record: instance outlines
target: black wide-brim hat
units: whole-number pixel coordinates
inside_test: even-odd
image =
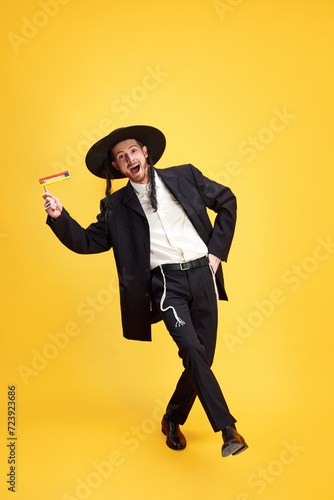
[[[91,173],[101,178],[106,178],[106,166],[105,162],[107,161],[109,165],[111,177],[115,179],[124,177],[122,173],[111,165],[112,158],[110,151],[115,144],[128,139],[135,139],[139,141],[148,148],[149,153],[153,163],[156,164],[161,157],[166,147],[166,140],[164,134],[156,128],[149,126],[137,125],[126,127],[118,128],[105,137],[100,140],[91,147],[86,156],[86,164]]]

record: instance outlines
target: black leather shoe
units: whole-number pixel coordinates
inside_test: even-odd
[[[174,450],[183,450],[186,446],[186,440],[184,436],[180,430],[179,425],[172,421],[168,419],[167,415],[164,415],[161,423],[162,427],[162,433],[167,436],[166,443],[168,447]]]
[[[230,455],[236,455],[247,449],[248,447],[243,437],[238,433],[236,429],[231,426],[227,426],[222,432],[224,443],[222,450],[222,457],[226,457]]]

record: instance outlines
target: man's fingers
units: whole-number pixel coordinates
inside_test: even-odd
[[[209,261],[212,268],[214,272],[215,274],[216,272],[221,261],[222,260],[212,254],[208,254]]]
[[[42,196],[44,199],[51,198],[55,199],[55,197],[49,192],[44,192]]]
[[[58,199],[53,196],[50,192],[46,192],[41,196],[44,198],[45,204],[44,202],[44,207],[47,208],[51,207],[55,209],[56,208],[58,203],[60,203]]]
[[[57,204],[53,199],[47,198],[44,204],[45,211],[46,210],[50,209],[55,210],[57,208]]]
[[[45,204],[50,203],[56,203],[56,201],[52,198],[48,196],[48,197],[45,198],[44,201],[45,199]]]

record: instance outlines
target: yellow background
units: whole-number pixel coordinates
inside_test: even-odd
[[[2,97],[2,151],[0,248],[2,295],[1,299],[0,498],[12,498],[7,490],[7,385],[17,385],[17,498],[38,500],[179,499],[244,500],[262,498],[270,500],[332,498],[333,311],[333,28],[334,2],[329,0],[237,0],[137,1],[21,0],[3,5],[1,25]],[[189,446],[179,454],[166,448],[159,421],[182,367],[177,351],[162,325],[154,327],[154,343],[129,342],[122,338],[113,253],[90,256],[75,255],[60,244],[46,225],[39,178],[69,169],[72,178],[49,188],[84,227],[96,218],[105,183],[90,174],[83,163],[88,146],[113,129],[133,124],[148,124],[160,128],[167,136],[167,149],[157,167],[191,162],[210,177],[230,186],[238,198],[238,224],[228,264],[224,264],[229,302],[220,304],[219,338],[214,370],[250,449],[238,457],[220,458],[221,434],[214,434],[198,401],[184,427]],[[55,346],[54,338],[63,339],[63,348]]]

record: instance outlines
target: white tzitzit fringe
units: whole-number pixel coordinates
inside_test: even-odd
[[[215,274],[213,269],[211,265],[212,264],[209,264],[209,268],[210,268],[212,274],[213,280],[215,291],[217,303],[217,310],[219,314],[219,295],[216,280]]]
[[[160,308],[162,312],[166,312],[168,309],[172,309],[176,322],[175,327],[179,327],[184,325],[185,323],[177,314],[176,310],[173,306],[169,306],[165,308],[163,306],[164,301],[166,297],[166,279],[161,265],[159,265],[163,279],[164,285],[164,290],[160,303]]]

